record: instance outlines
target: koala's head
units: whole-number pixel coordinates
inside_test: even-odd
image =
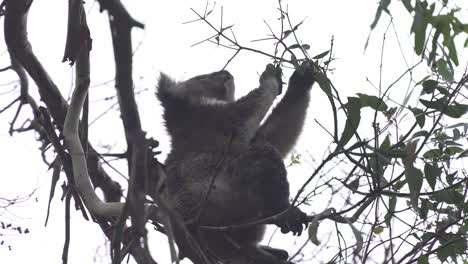
[[[207,103],[226,102],[230,102],[234,101],[234,96],[235,88],[233,76],[226,70],[215,72],[209,74],[201,75],[192,78],[186,81],[179,84],[179,91],[192,99]]]

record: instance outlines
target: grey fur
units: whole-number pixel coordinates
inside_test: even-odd
[[[300,69],[296,70],[290,80],[287,92],[263,125],[259,126],[281,89],[280,72],[271,65],[267,66],[260,79],[260,86],[238,100],[234,100],[234,85],[232,75],[225,71],[198,76],[178,84],[162,73],[159,82],[157,95],[163,106],[166,125],[172,139],[172,149],[166,161],[167,185],[171,202],[175,208],[191,226],[193,233],[207,253],[222,263],[241,264],[251,263],[266,264],[274,264],[287,263],[287,253],[281,250],[256,245],[263,237],[264,227],[259,225],[225,232],[217,231],[197,230],[196,225],[221,226],[244,224],[277,214],[289,208],[289,187],[286,176],[286,170],[282,160],[294,145],[302,128],[309,99],[309,90],[313,83],[312,70],[310,64],[304,64]],[[290,208],[290,214],[277,224],[285,232],[291,231],[300,234],[306,221],[306,215],[296,208]]]

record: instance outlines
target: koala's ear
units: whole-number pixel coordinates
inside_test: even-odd
[[[166,107],[175,106],[182,103],[178,101],[184,100],[183,95],[178,87],[179,83],[175,82],[174,80],[164,73],[161,73],[158,81],[157,88],[155,93],[160,102]]]
[[[159,91],[160,91],[164,92],[169,90],[177,85],[177,83],[166,74],[161,72],[160,75],[158,82],[157,89]]]

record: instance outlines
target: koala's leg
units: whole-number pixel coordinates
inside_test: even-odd
[[[285,264],[288,257],[287,252],[278,249],[274,249],[269,247],[260,246],[256,245],[263,235],[264,226],[255,226],[223,232],[224,231],[200,230],[200,242],[202,247],[207,249],[208,253],[217,259],[220,263],[227,264]]]
[[[289,81],[289,85],[286,93],[282,99],[274,109],[272,113],[260,128],[256,135],[254,140],[261,138],[268,141],[272,145],[277,148],[282,158],[284,158],[294,145],[301,131],[303,126],[310,97],[309,93],[310,89],[314,82],[313,75],[313,65],[310,63],[304,63],[301,67],[295,71]]]
[[[267,252],[273,255],[279,259],[282,260],[287,260],[289,256],[288,253],[284,250],[261,245],[262,246],[259,246],[262,250]]]
[[[228,264],[287,264],[291,263],[287,261],[287,257],[275,255],[283,250],[275,249],[274,254],[271,248],[266,251],[264,247],[252,246],[246,246],[239,249],[236,255],[232,258],[222,262]],[[287,254],[284,250],[283,253]]]

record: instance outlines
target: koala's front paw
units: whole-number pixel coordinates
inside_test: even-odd
[[[298,208],[294,207],[293,207],[288,210],[279,224],[276,225],[281,228],[281,232],[285,234],[289,232],[292,232],[294,236],[295,235],[300,236],[303,230],[308,227],[308,222],[307,215]]]
[[[287,251],[280,249],[274,248],[267,246],[262,246],[261,244],[260,248],[268,253],[273,255],[280,260],[286,260],[290,257],[289,256],[287,252]]]
[[[315,76],[319,71],[320,73],[320,68],[314,62],[310,61],[304,61],[299,68],[296,69],[290,79],[290,87],[294,90],[305,91],[309,90],[315,81]]]
[[[278,66],[276,67],[272,64],[268,64],[265,69],[260,78],[260,83],[262,84],[266,81],[270,79],[274,79],[277,83],[278,87],[278,94],[281,94],[282,92],[282,81],[281,76],[282,78],[282,72],[280,67]]]

